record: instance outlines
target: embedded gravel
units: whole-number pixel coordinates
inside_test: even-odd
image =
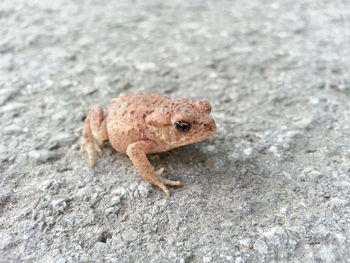
[[[0,219],[0,262],[236,262],[350,262],[350,6],[348,1],[305,0],[251,1],[131,1],[84,0],[78,1],[2,0],[0,4]],[[135,171],[129,159],[107,146],[103,157],[93,169],[89,168],[85,157],[81,157],[78,152],[83,120],[90,107],[95,104],[107,106],[110,99],[123,92],[148,92],[164,94],[172,97],[205,98],[210,100],[220,132],[212,143],[204,142],[149,156],[155,167],[166,167],[166,177],[185,182],[184,188],[172,188],[172,196],[167,199],[160,190],[145,183]]]

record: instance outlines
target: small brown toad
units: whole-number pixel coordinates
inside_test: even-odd
[[[165,185],[176,186],[182,186],[181,182],[169,180],[162,177],[163,168],[156,172],[146,156],[146,154],[168,151],[177,147],[193,143],[210,138],[216,131],[216,123],[210,115],[211,107],[208,100],[174,99],[164,96],[153,94],[123,94],[111,100],[108,115],[104,113],[102,107],[96,106],[91,109],[85,120],[82,138],[81,153],[87,152],[89,165],[93,167],[96,159],[96,155],[102,156],[103,142],[109,140],[112,147],[121,153],[127,154],[138,171],[146,181],[159,187],[165,192],[166,196],[170,196],[170,192]]]

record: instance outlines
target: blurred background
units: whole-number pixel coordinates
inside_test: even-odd
[[[350,143],[350,71],[350,3],[346,0],[263,1],[259,0],[178,1],[86,0],[78,1],[4,0],[0,3],[0,233],[0,262],[297,262],[347,262],[350,257],[349,225]],[[110,100],[122,93],[160,93],[171,97],[204,98],[209,100],[220,132],[211,145],[205,142],[150,156],[155,167],[166,166],[166,177],[183,181],[186,186],[174,189],[171,199],[164,199],[161,192],[147,184],[137,175],[128,159],[108,147],[96,168],[88,169],[85,158],[78,154],[83,119],[92,105],[99,104],[107,108]]]

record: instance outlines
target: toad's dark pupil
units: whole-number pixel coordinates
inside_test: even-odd
[[[176,121],[175,124],[176,129],[182,132],[186,132],[190,130],[191,128],[191,124],[189,122],[185,121]]]

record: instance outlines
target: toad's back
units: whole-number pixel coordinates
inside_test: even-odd
[[[154,111],[154,109],[170,103],[171,99],[164,96],[153,94],[122,94],[111,101],[107,119],[107,126],[108,138],[113,148],[122,153],[126,153],[126,149],[129,144],[143,139],[147,139],[147,127],[145,123],[145,118]]]

